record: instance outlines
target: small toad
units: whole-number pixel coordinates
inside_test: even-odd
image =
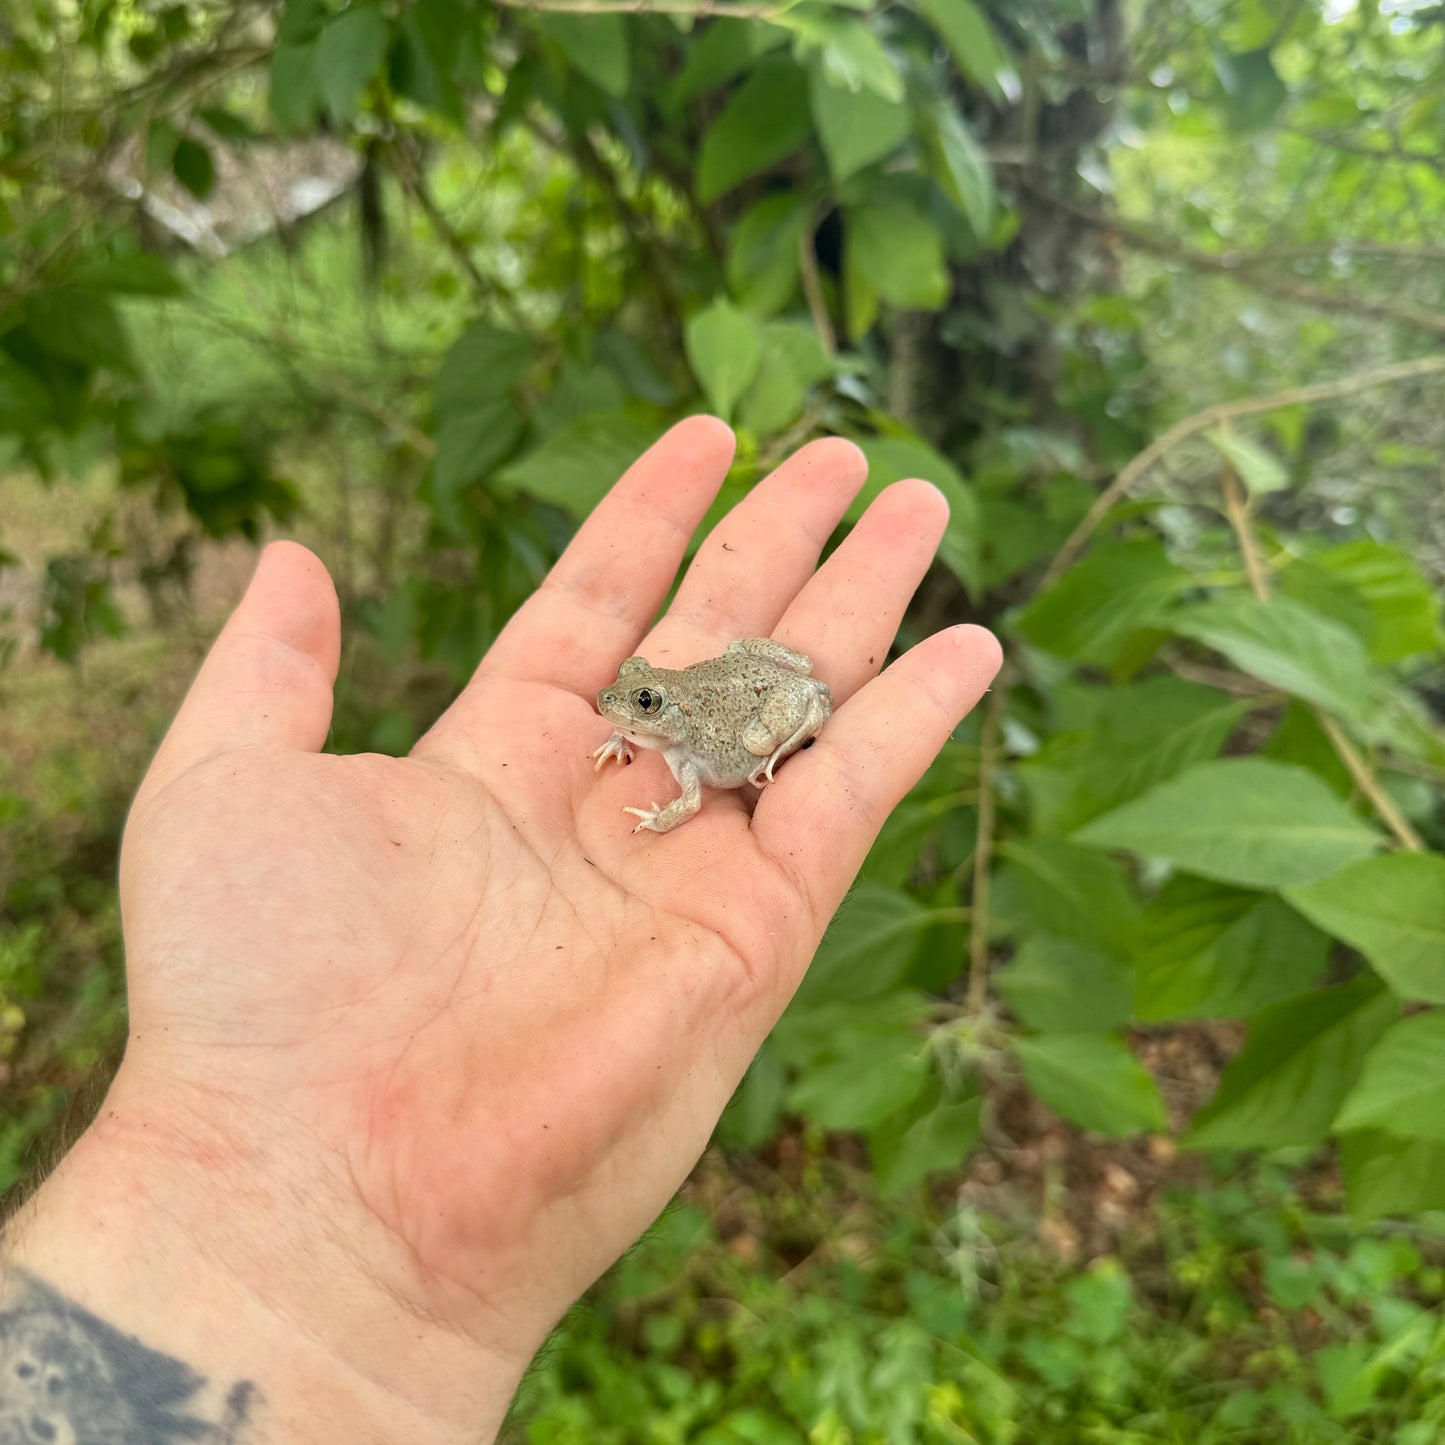
[[[683,794],[665,807],[623,809],[641,819],[633,831],[667,832],[691,818],[701,807],[701,786],[731,788],[772,782],[775,765],[812,740],[834,709],[831,691],[824,682],[811,676],[811,659],[767,637],[730,642],[723,655],[677,670],[652,667],[643,657],[630,657],[620,664],[617,681],[598,694],[597,709],[617,730],[594,754],[597,769],[614,756],[622,764],[632,761],[632,745],[661,751]]]

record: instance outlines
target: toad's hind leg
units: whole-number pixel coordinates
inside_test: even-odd
[[[785,669],[804,675],[811,674],[812,665],[809,657],[770,638],[748,638],[736,640],[728,644],[724,655],[745,655],[766,659]]]
[[[832,696],[828,688],[820,686],[820,690],[811,696],[800,720],[792,707],[770,710],[766,702],[760,714],[742,733],[743,744],[748,750],[762,759],[749,776],[748,783],[759,787],[772,782],[775,766],[814,737],[832,713]]]
[[[695,766],[684,764],[678,767],[668,760],[683,790],[681,795],[665,807],[660,807],[654,802],[650,808],[624,807],[623,811],[635,816],[640,820],[634,829],[634,833],[646,830],[665,833],[679,826],[695,815],[701,808],[701,790],[699,774]]]

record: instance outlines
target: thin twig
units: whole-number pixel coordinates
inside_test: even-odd
[[[1000,674],[990,694],[981,731],[978,782],[977,840],[974,854],[970,925],[970,969],[966,1003],[968,1011],[972,1016],[981,1016],[987,1005],[988,966],[989,891],[996,816],[995,776],[999,761],[999,734],[1008,691],[1006,674]]]
[[[1040,583],[1040,591],[1053,583],[1071,564],[1110,510],[1157,461],[1180,443],[1206,429],[1232,419],[1350,395],[1378,387],[1445,372],[1445,355],[1418,358],[1346,375],[1333,381],[1289,388],[1268,395],[1215,404],[1175,424],[1129,461],[1099,496],[1059,550]]]
[[[1257,538],[1251,522],[1252,509],[1251,500],[1232,464],[1226,459],[1222,468],[1221,481],[1225,513],[1239,543],[1242,558],[1251,589],[1259,602],[1268,602],[1270,594],[1268,572],[1261,559]],[[1232,421],[1227,418],[1221,424],[1221,432],[1228,435],[1232,428]]]
[[[802,285],[812,319],[826,353],[831,356],[837,352],[837,337],[822,288],[815,248],[815,227],[810,224],[803,228],[799,242],[799,256]]]
[[[1423,841],[1375,776],[1355,746],[1335,719],[1321,707],[1315,707],[1315,714],[1335,750],[1356,784],[1402,847],[1410,851],[1425,851]]]

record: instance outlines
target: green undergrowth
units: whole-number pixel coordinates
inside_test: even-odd
[[[1445,1220],[1363,1231],[1305,1205],[1280,1167],[1262,1166],[1202,1191],[1167,1196],[1123,1232],[1129,1245],[1085,1264],[1052,1260],[1034,1239],[963,1206],[950,1215],[919,1205],[859,1215],[823,1188],[802,1212],[794,1185],[754,1188],[744,1228],[692,1203],[675,1207],[567,1319],[534,1366],[519,1397],[505,1439],[513,1445],[701,1442],[705,1445],[871,1445],[875,1442],[967,1442],[971,1445],[1150,1445],[1272,1442],[1307,1445],[1368,1441],[1423,1445],[1445,1438]],[[825,1231],[810,1241],[797,1234],[800,1211]]]

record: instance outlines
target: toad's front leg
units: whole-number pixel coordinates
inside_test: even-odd
[[[682,788],[682,794],[665,807],[660,807],[655,803],[649,808],[624,807],[623,811],[641,819],[632,832],[647,830],[665,833],[679,826],[697,813],[701,806],[701,785],[696,765],[689,762],[675,763],[669,758],[668,763]]]

